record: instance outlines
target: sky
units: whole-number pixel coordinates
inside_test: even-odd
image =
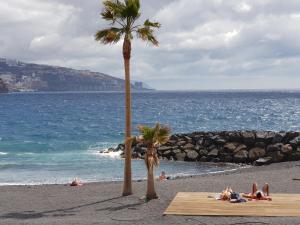
[[[145,19],[161,22],[162,26],[156,34],[160,43],[159,47],[154,47],[147,43],[134,39],[132,45],[131,74],[132,79],[142,81],[159,90],[190,90],[243,89],[300,89],[300,0],[294,0],[146,0],[141,0],[141,8],[142,16],[138,22],[143,23]],[[95,31],[108,27],[107,23],[101,19],[102,1],[97,0],[0,0],[0,57],[15,59],[27,62],[46,64],[96,71],[124,78],[122,51],[122,43],[104,46],[94,40]]]

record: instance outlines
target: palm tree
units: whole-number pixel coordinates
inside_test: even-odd
[[[111,44],[119,42],[123,36],[123,53],[125,72],[125,104],[126,108],[125,137],[125,160],[124,175],[123,196],[132,194],[131,164],[131,97],[130,68],[131,46],[131,42],[135,33],[137,37],[154,45],[157,46],[158,42],[154,35],[154,29],[160,27],[160,24],[156,22],[151,22],[147,19],[143,25],[137,25],[136,23],[141,14],[140,11],[140,4],[139,0],[126,0],[122,1],[116,0],[103,0],[104,8],[101,15],[103,19],[109,22],[109,27],[98,31],[95,35],[96,40],[104,44]]]
[[[154,181],[154,174],[153,167],[158,165],[159,161],[156,148],[163,144],[165,144],[169,139],[170,133],[170,129],[167,127],[163,127],[158,123],[152,128],[145,126],[139,126],[138,128],[141,134],[141,136],[137,138],[137,141],[142,142],[147,146],[147,150],[145,156],[145,162],[147,169],[147,189],[146,198],[149,200],[158,198],[155,190]]]

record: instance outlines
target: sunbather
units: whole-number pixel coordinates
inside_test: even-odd
[[[80,182],[79,178],[76,177],[72,182],[70,185],[71,186],[82,186],[83,185],[81,181]]]
[[[258,189],[258,187],[257,183],[253,183],[252,189],[252,193],[247,194],[243,194],[243,197],[251,199],[262,200],[270,200],[271,202],[272,198],[270,197],[269,196],[269,186],[266,182],[262,189]]]

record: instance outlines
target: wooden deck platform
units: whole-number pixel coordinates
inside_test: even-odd
[[[248,201],[245,203],[232,203],[224,201],[220,201],[212,198],[215,194],[214,193],[198,192],[179,192],[175,197],[164,213],[166,215],[182,215],[205,216],[258,216],[267,217],[290,216],[300,217],[300,194],[271,194],[272,201],[267,201],[263,200],[259,201]]]

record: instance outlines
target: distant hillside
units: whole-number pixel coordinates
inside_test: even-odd
[[[89,70],[77,70],[68,68],[28,63],[0,58],[0,77],[7,87],[10,92],[29,91],[124,91],[124,80],[101,73],[88,71]],[[135,82],[132,86],[132,90],[149,90],[149,88],[141,82]],[[1,81],[0,83],[0,90],[1,88]]]

